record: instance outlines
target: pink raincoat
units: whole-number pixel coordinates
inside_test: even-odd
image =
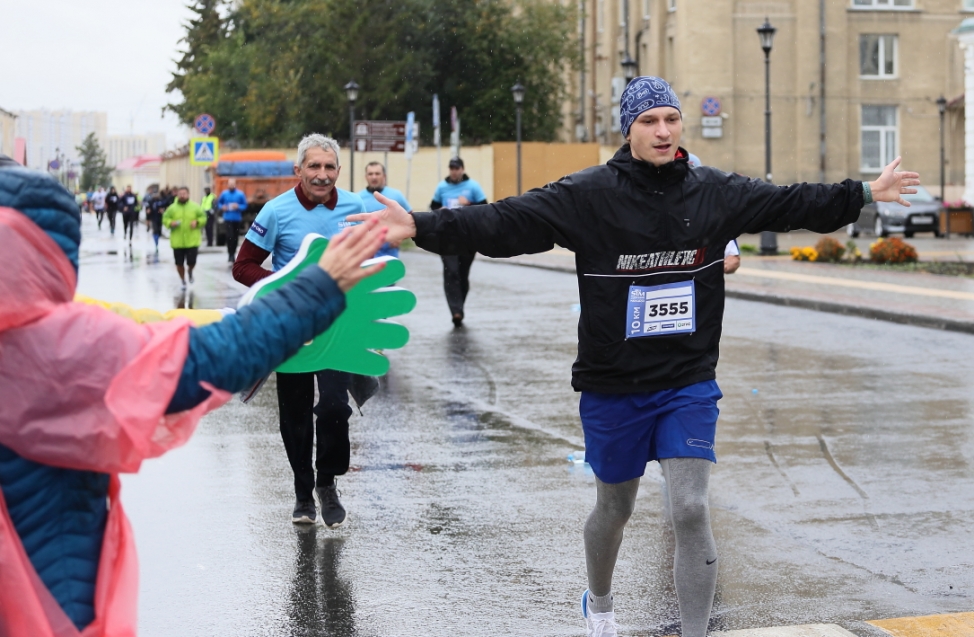
[[[0,253],[4,254],[0,290],[0,442],[25,458],[44,464],[110,474],[109,510],[96,583],[94,621],[80,634],[41,581],[33,567],[16,532],[0,491],[0,637],[127,637],[136,635],[137,561],[132,531],[119,500],[120,472],[136,472],[144,459],[158,456],[186,442],[203,414],[225,403],[231,395],[208,386],[210,398],[190,411],[166,416],[165,411],[176,389],[188,350],[190,323],[185,319],[141,325],[99,307],[72,302],[76,284],[76,272],[57,244],[24,214],[0,206]]]

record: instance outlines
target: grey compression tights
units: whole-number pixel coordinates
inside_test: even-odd
[[[683,637],[705,637],[715,592],[717,571],[717,554],[710,523],[708,496],[709,477],[712,463],[708,460],[696,458],[674,458],[660,461],[665,480],[676,543],[674,575],[680,610]],[[597,503],[586,522],[584,531],[587,568],[590,594],[599,598],[611,593],[612,576],[622,539],[624,528],[634,509],[639,482],[637,478],[620,484],[606,484],[597,479]],[[592,612],[604,612],[612,608],[593,608]]]

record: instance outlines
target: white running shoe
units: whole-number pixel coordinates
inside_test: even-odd
[[[589,613],[587,606],[589,591],[587,588],[583,594],[581,601],[582,614],[586,621],[587,631],[588,637],[618,637],[618,625],[615,620],[613,611],[605,613]]]

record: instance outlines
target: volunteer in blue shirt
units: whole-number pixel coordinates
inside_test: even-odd
[[[458,208],[463,206],[484,204],[488,203],[482,188],[477,182],[465,174],[463,160],[457,156],[449,161],[449,176],[437,186],[430,207],[432,211],[441,208]],[[447,301],[455,327],[460,327],[464,318],[464,303],[469,290],[469,272],[477,252],[459,252],[455,255],[441,255],[444,268],[444,288]]]
[[[317,518],[315,494],[320,502],[322,520],[330,529],[341,525],[346,520],[346,512],[339,499],[334,477],[347,473],[350,459],[348,423],[352,410],[348,403],[348,391],[353,390],[351,374],[330,370],[307,373],[277,373],[277,391],[280,415],[280,430],[294,477],[296,501],[292,516],[292,522],[314,524]],[[305,236],[314,233],[330,238],[349,225],[346,216],[366,211],[361,196],[335,187],[340,170],[338,143],[334,140],[319,134],[310,134],[299,142],[295,172],[300,180],[298,185],[265,204],[248,231],[233,268],[234,279],[248,287],[273,273],[261,267],[268,255],[272,255],[272,271],[278,271],[296,255]],[[311,461],[317,434],[317,451],[314,468]],[[316,379],[319,396],[317,406],[314,401]]]
[[[236,188],[236,180],[231,178],[228,182],[228,189],[222,192],[218,198],[217,205],[222,214],[225,223],[226,237],[226,244],[228,252],[228,259],[230,263],[234,263],[235,259],[242,215],[248,204],[245,194]]]
[[[397,190],[386,185],[387,178],[384,165],[376,161],[366,164],[366,181],[368,185],[365,189],[361,190],[358,194],[362,199],[367,212],[374,212],[385,208],[374,198],[374,193],[378,192],[386,197],[394,200],[402,206],[407,212],[412,212],[412,208],[401,191]],[[386,242],[375,256],[399,256],[399,243],[394,245]]]

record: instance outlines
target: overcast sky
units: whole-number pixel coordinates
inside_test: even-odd
[[[164,91],[183,45],[178,40],[186,33],[182,25],[193,15],[185,6],[190,0],[0,0],[2,35],[0,41],[0,108],[11,111],[41,108],[108,112],[108,134],[165,132],[169,148],[188,139],[188,129],[181,127],[172,113],[161,116],[161,108],[174,97]]]

